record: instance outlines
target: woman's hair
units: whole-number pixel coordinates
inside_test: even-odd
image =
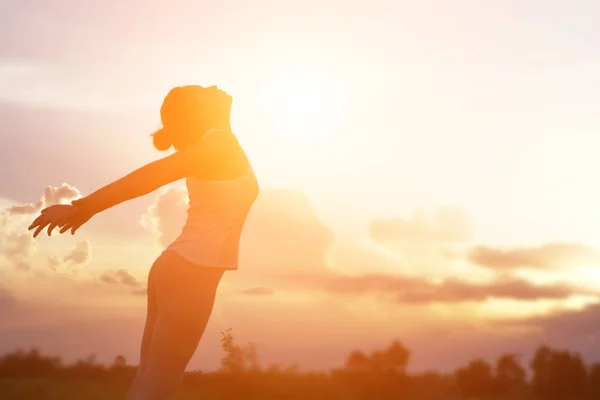
[[[230,129],[230,113],[232,102],[232,97],[215,86],[205,87],[195,85],[174,87],[164,99],[160,112],[163,127],[152,134],[154,147],[160,151],[165,151],[173,147],[178,150],[191,145],[201,138],[204,132],[211,128]]]

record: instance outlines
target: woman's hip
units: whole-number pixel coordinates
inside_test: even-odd
[[[179,293],[184,294],[188,293],[201,295],[215,292],[223,276],[225,269],[199,265],[193,263],[183,257],[176,252],[171,250],[166,250],[159,256],[153,264],[149,272],[148,285],[153,285],[156,290],[158,296],[163,295],[175,296]]]

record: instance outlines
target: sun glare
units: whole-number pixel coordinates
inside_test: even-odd
[[[343,116],[342,110],[345,97],[343,93],[344,88],[334,76],[326,71],[308,68],[299,68],[284,71],[279,74],[272,76],[265,88],[261,103],[264,107],[274,133],[278,139],[286,143],[320,140],[333,134],[342,120]]]

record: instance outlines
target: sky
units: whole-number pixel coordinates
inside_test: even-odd
[[[183,84],[217,85],[233,95],[232,126],[253,163],[262,191],[250,214],[242,237],[239,271],[227,272],[218,292],[215,310],[191,368],[215,369],[222,355],[219,333],[231,327],[239,343],[255,343],[263,362],[319,369],[341,366],[351,349],[374,350],[398,339],[412,351],[410,369],[450,370],[474,358],[494,359],[505,351],[529,356],[540,343],[580,351],[586,361],[598,361],[600,240],[598,236],[600,193],[593,183],[600,167],[597,111],[600,57],[599,3],[590,1],[333,1],[226,0],[216,3],[184,1],[156,2],[0,0],[0,343],[0,352],[32,347],[73,359],[93,353],[106,363],[120,353],[136,364],[145,312],[144,286],[151,263],[182,226],[187,198],[181,182],[97,215],[75,235],[32,238],[26,228],[41,207],[81,197],[163,155],[153,150],[150,135],[158,126],[161,100],[171,87]]]

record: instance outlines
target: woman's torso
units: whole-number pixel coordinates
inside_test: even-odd
[[[189,176],[186,180],[189,199],[189,205],[186,222],[179,237],[166,249],[174,251],[194,264],[229,269],[237,269],[239,246],[242,230],[251,207],[258,195],[259,189],[257,179],[248,161],[244,171],[231,179],[214,180],[210,179],[202,179],[195,176]],[[204,137],[209,134],[220,134],[215,129],[205,133]]]

